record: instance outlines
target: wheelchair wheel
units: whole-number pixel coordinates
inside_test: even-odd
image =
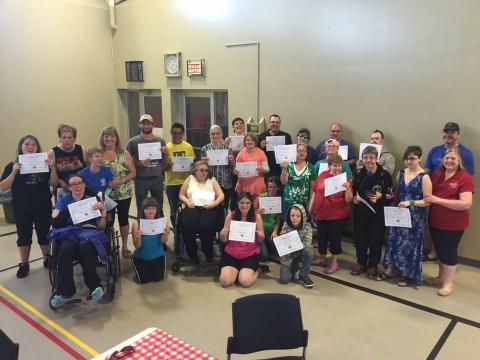
[[[116,280],[116,276],[114,267],[116,262],[113,256],[111,254],[107,256],[107,261],[105,265],[105,285],[106,289],[104,297],[110,303],[113,299],[115,294]]]
[[[120,247],[119,246],[119,236],[118,231],[115,231],[115,232],[112,238],[112,243],[113,271],[115,279],[115,281],[117,281],[121,275],[121,264],[119,251]]]
[[[172,264],[171,268],[172,272],[177,273],[180,271],[182,265],[180,261],[176,261]]]

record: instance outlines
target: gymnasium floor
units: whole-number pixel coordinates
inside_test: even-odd
[[[272,273],[263,275],[251,289],[245,289],[236,286],[226,289],[219,287],[217,271],[205,269],[199,272],[184,272],[169,276],[159,284],[138,285],[132,281],[133,274],[128,260],[122,259],[122,276],[117,286],[117,293],[113,302],[108,304],[98,304],[91,301],[69,306],[54,313],[48,306],[50,288],[47,270],[43,269],[38,246],[32,247],[30,275],[20,280],[15,277],[18,254],[15,243],[15,225],[5,223],[0,209],[0,327],[15,341],[20,343],[20,359],[80,359],[91,358],[149,327],[158,327],[220,359],[225,358],[226,340],[231,333],[231,304],[237,297],[264,292],[280,292],[294,294],[301,299],[304,326],[310,333],[307,354],[308,359],[381,360],[408,359],[480,359],[480,307],[477,302],[480,291],[480,269],[461,265],[458,270],[455,293],[446,299],[437,296],[434,287],[400,288],[393,282],[376,282],[363,276],[355,277],[348,273],[354,259],[354,249],[350,243],[345,241],[340,270],[331,276],[323,275],[322,268],[312,267],[313,289],[305,289],[298,284],[280,285],[278,281],[278,265],[271,264]],[[427,264],[424,270],[427,275],[435,275],[436,264]],[[233,358],[256,359],[258,356],[234,356]],[[77,285],[78,293],[85,292],[85,288]],[[76,282],[81,285],[81,275],[77,273]],[[270,352],[260,356],[267,357],[278,353]],[[171,238],[168,246],[174,247]]]

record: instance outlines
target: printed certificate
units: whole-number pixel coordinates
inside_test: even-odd
[[[215,198],[215,192],[213,191],[211,192],[207,192],[193,193],[192,196],[192,202],[193,202],[195,206],[204,206],[213,202],[214,202]]]
[[[342,173],[342,174],[325,179],[324,183],[325,185],[325,194],[324,192],[325,197],[335,194],[339,192],[346,191],[346,190],[342,185],[346,183],[347,182],[346,173]]]
[[[232,149],[233,150],[237,151],[241,150],[244,146],[244,137],[245,136],[241,135],[230,136],[231,141],[230,145]]]
[[[177,156],[172,158],[172,172],[190,172],[193,161],[193,157],[192,157]]]
[[[280,214],[282,211],[281,201],[281,197],[259,197],[259,208],[265,210],[264,214]]]
[[[368,207],[366,208],[369,208],[372,212],[376,214],[376,212],[373,207],[369,204],[367,200],[363,199],[358,193],[356,196],[358,201],[362,203]]]
[[[339,146],[338,154],[341,156],[344,161],[347,160],[348,160],[348,146],[346,145],[341,145],[343,146]]]
[[[145,219],[140,219],[140,231],[141,229],[143,235],[158,235],[163,233],[165,229],[166,225],[166,219],[164,218],[160,218],[158,219],[151,220]]]
[[[385,226],[396,227],[400,227],[411,228],[412,226],[411,220],[410,209],[406,208],[392,207],[384,207]]]
[[[325,163],[320,163],[319,166],[319,170],[318,174],[319,176],[322,172],[327,171],[329,170],[328,165],[328,163],[324,162]]]
[[[287,233],[288,234],[281,235],[273,239],[273,241],[279,255],[280,256],[284,256],[289,254],[300,250],[304,248],[304,247],[300,239],[297,230]]]
[[[238,177],[249,177],[258,176],[257,163],[258,162],[237,162],[236,164],[236,168],[239,172]]]
[[[290,162],[295,162],[297,157],[297,146],[296,144],[293,144],[289,145],[279,145],[275,146],[275,150],[274,148],[275,154],[276,164],[280,164],[285,161]]]
[[[266,151],[274,151],[275,146],[280,145],[285,145],[285,136],[281,135],[283,136],[266,136],[267,145],[266,147]]]
[[[98,201],[97,201],[96,197],[91,197],[69,204],[68,207],[72,220],[73,224],[78,224],[101,216],[101,213],[99,209],[94,210],[93,207]]]
[[[227,165],[228,165],[228,158],[229,150],[227,149],[224,149],[220,150],[207,150],[207,152],[208,162],[210,166]]]
[[[49,171],[49,167],[46,161],[47,159],[47,155],[46,151],[41,153],[38,153],[19,155],[19,162],[21,165],[20,170],[20,174],[44,173]]]
[[[150,143],[146,143],[138,144],[138,152],[139,160],[147,160],[162,159],[161,147],[161,143],[159,142],[154,142]]]
[[[229,240],[234,241],[240,241],[253,243],[255,240],[256,224],[255,222],[237,221],[232,220],[230,224]]]
[[[362,154],[364,150],[367,146],[374,146],[377,150],[378,154],[378,158],[379,158],[382,150],[382,145],[375,144],[369,143],[360,143],[359,150],[359,159],[363,158],[362,157]]]

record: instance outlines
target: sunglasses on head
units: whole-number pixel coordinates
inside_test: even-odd
[[[118,350],[113,352],[108,358],[108,360],[117,360],[127,356],[128,355],[136,351],[134,347],[129,345],[124,347],[119,351]]]

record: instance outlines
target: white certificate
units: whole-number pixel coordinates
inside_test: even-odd
[[[112,210],[116,208],[118,204],[113,200],[107,196],[105,196],[105,204],[106,210],[107,212]]]
[[[267,214],[277,214],[282,213],[281,198],[282,197],[259,197],[259,207],[260,209],[264,209],[264,213]]]
[[[242,149],[244,146],[244,137],[243,135],[240,135],[236,136],[231,136],[231,143],[230,143],[232,150],[238,151]]]
[[[238,177],[251,177],[258,176],[257,163],[258,162],[237,162],[236,164],[236,168],[239,172]]]
[[[266,136],[267,145],[266,148],[267,151],[274,151],[276,145],[285,145],[285,136]]]
[[[195,206],[204,206],[213,202],[214,202],[215,198],[215,192],[211,191],[212,192],[205,192],[193,193],[192,196],[192,202],[193,202]]]
[[[193,161],[193,157],[181,156],[177,156],[172,158],[172,172],[188,172],[192,169],[191,168]]]
[[[408,208],[390,207],[384,207],[384,212],[385,226],[410,228],[412,227],[410,211]]]
[[[344,160],[348,160],[348,145],[341,145],[343,146],[339,146],[338,153],[342,158]]]
[[[207,154],[208,162],[210,166],[227,165],[228,165],[228,156],[229,152],[228,148],[223,150],[207,150]]]
[[[319,170],[318,175],[319,175],[323,172],[329,170],[327,161],[319,164]]]
[[[158,235],[163,233],[165,229],[166,225],[166,219],[164,218],[159,218],[157,219],[152,220],[144,219],[140,219],[140,231],[141,229],[143,235]]]
[[[357,200],[367,206],[372,212],[376,214],[376,212],[372,206],[368,203],[368,201],[364,199],[357,193],[356,198],[357,196]]]
[[[304,248],[304,247],[300,239],[297,231],[296,230],[277,237],[273,239],[273,241],[279,255],[280,256],[284,256],[289,254],[300,250]]]
[[[276,164],[280,164],[285,161],[290,162],[295,162],[297,157],[297,147],[296,143],[291,145],[279,145],[275,146],[275,152]]]
[[[97,201],[96,197],[92,197],[69,204],[68,207],[72,220],[73,224],[76,224],[84,222],[88,220],[96,218],[101,216],[101,213],[99,209],[94,210],[93,207],[98,201]]]
[[[229,236],[229,240],[234,241],[240,241],[252,243],[255,241],[256,224],[255,222],[237,221],[232,220],[230,226]]]
[[[378,157],[379,159],[382,149],[382,145],[375,144],[369,143],[360,143],[359,152],[359,156],[360,160],[362,158],[362,154],[364,150],[367,146],[372,146],[376,148],[378,153]]]
[[[147,160],[162,159],[161,147],[161,143],[159,142],[154,142],[150,143],[144,143],[138,144],[138,152],[139,160]]]
[[[346,183],[347,182],[346,173],[342,173],[339,175],[328,178],[326,178],[324,182],[325,184],[325,192],[324,196],[326,197],[346,190],[342,185]]]
[[[41,153],[38,153],[19,155],[19,162],[21,165],[20,170],[20,174],[43,173],[49,171],[49,167],[46,161],[47,159],[47,155],[46,151]]]

